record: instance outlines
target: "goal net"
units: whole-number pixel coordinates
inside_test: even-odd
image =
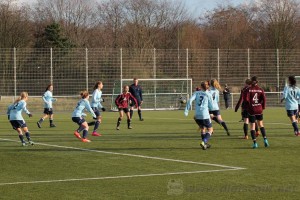
[[[144,110],[174,110],[179,109],[185,106],[184,100],[187,100],[191,96],[192,92],[192,79],[139,79],[139,84],[142,88],[143,92],[143,104],[142,106]],[[117,110],[117,109],[114,103],[114,99],[122,92],[122,87],[126,85],[131,86],[129,85],[133,84],[133,79],[123,79],[120,81],[115,83],[112,94],[111,110]]]

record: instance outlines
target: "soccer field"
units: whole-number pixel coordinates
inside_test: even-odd
[[[259,149],[252,149],[252,141],[242,139],[243,133],[240,112],[236,113],[232,110],[222,110],[221,114],[232,134],[228,137],[222,127],[214,123],[214,133],[210,141],[212,147],[205,151],[200,148],[199,143],[201,137],[193,118],[193,110],[188,117],[184,117],[183,111],[143,111],[144,122],[139,121],[135,111],[132,123],[133,129],[127,129],[126,120],[123,120],[119,131],[115,130],[118,112],[102,112],[103,119],[100,129],[103,136],[99,137],[88,136],[92,143],[83,143],[74,137],[73,133],[77,126],[71,119],[70,114],[65,114],[56,113],[54,117],[57,128],[50,128],[47,119],[42,125],[42,129],[38,129],[36,125],[41,113],[35,114],[32,119],[24,115],[31,134],[32,140],[37,143],[33,146],[22,147],[16,132],[11,128],[6,116],[1,116],[0,149],[1,153],[0,199],[132,199],[299,199],[300,194],[299,151],[300,137],[294,136],[292,126],[283,108],[268,108],[264,114],[264,120],[270,147],[264,148],[261,135],[258,139]],[[91,117],[87,116],[87,121],[91,121]]]

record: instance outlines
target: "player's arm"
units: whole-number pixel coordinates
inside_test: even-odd
[[[284,90],[282,94],[281,103],[286,99],[288,90],[286,86],[285,86]]]
[[[266,104],[266,97],[264,91],[262,93],[262,99],[263,97],[262,101],[263,100],[262,104],[262,108],[264,111]]]
[[[191,108],[192,101],[193,102],[196,98],[196,94],[195,92],[192,96],[187,102],[184,113],[186,117],[187,115],[188,117],[188,113]]]
[[[243,95],[242,91],[241,91],[239,99],[235,107],[235,112],[237,112],[242,102],[242,99]]]
[[[142,87],[140,87],[140,96],[141,102],[143,102],[143,98],[142,95],[143,91],[142,93]]]
[[[32,115],[28,110],[26,107],[26,103],[25,102],[20,106],[22,106],[22,110],[30,117],[32,117]]]
[[[136,107],[138,107],[138,103],[136,98],[130,93],[128,94],[130,94],[130,98],[134,100]]]
[[[119,94],[115,100],[115,105],[119,108],[121,104],[120,103],[121,94],[120,96]]]
[[[94,119],[95,117],[96,119],[96,116],[90,105],[89,101],[86,100],[85,103],[85,108],[90,112]]]

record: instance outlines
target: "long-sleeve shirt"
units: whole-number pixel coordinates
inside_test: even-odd
[[[91,107],[100,108],[102,108],[103,107],[101,103],[102,99],[102,91],[97,89],[95,90],[94,91],[92,95]]]
[[[22,118],[22,113],[23,111],[27,114],[29,115],[31,113],[27,110],[26,106],[27,104],[24,100],[20,100],[20,101],[14,104],[9,105],[7,111],[7,115],[9,115],[9,120],[24,120],[23,116]]]
[[[44,108],[52,108],[52,102],[55,102],[56,100],[57,99],[53,98],[52,93],[51,91],[47,90],[42,97],[42,98],[44,102]]]
[[[142,92],[142,87],[139,85],[132,84],[131,86],[130,84],[129,91],[138,101],[143,101]]]
[[[135,97],[129,92],[127,93],[123,93],[117,96],[116,100],[115,98],[115,103],[118,108],[128,108],[129,102],[129,100],[133,100],[135,101],[135,105],[137,105],[137,101]]]
[[[298,108],[298,99],[300,96],[300,89],[297,87],[285,86],[283,93],[283,97],[285,100],[285,106],[286,110],[297,110]]]
[[[220,110],[219,109],[219,90],[215,89],[217,88],[211,87],[210,86],[210,90],[208,92],[211,94],[213,102],[212,101],[212,106],[210,111]]]
[[[94,118],[96,118],[96,116],[90,105],[89,101],[85,99],[80,99],[82,100],[78,101],[77,105],[72,114],[72,117],[81,117],[85,114],[83,114],[84,109],[85,109],[91,113]]]

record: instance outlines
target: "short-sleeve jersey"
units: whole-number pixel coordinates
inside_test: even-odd
[[[190,110],[193,101],[195,101],[195,118],[198,119],[210,119],[209,110],[209,109],[212,105],[212,101],[213,101],[211,96],[209,93],[202,91],[196,91],[188,101],[185,110],[185,112],[189,112],[187,111]]]
[[[102,95],[102,91],[98,89],[95,89],[92,95],[91,102],[91,107],[97,108],[101,108],[103,107],[101,103],[102,97],[101,99]]]
[[[258,86],[259,85],[255,85],[247,88],[244,94],[243,99],[245,101],[247,110],[250,115],[258,115],[262,114],[266,104],[266,97],[263,89]]]
[[[83,115],[83,113],[84,109],[85,109],[91,113],[94,118],[96,118],[96,116],[90,105],[89,101],[85,99],[80,99],[82,100],[78,101],[77,105],[72,114],[72,117],[82,117]]]
[[[55,97],[54,99],[52,93],[52,92],[48,90],[47,90],[42,97],[42,98],[44,102],[44,108],[52,108],[52,102],[56,101]]]
[[[298,99],[300,96],[300,89],[297,87],[285,86],[283,93],[283,97],[285,100],[285,106],[286,110],[297,110],[298,108]]]
[[[26,114],[30,114],[31,113],[27,110],[26,106],[27,104],[24,100],[20,100],[20,101],[14,104],[11,104],[8,108],[7,113],[9,116],[9,120],[24,120],[24,118],[22,116],[22,112],[23,110]]]
[[[219,90],[215,89],[217,88],[211,87],[210,88],[209,93],[211,94],[213,102],[212,101],[212,106],[210,111],[220,110],[219,109]]]

